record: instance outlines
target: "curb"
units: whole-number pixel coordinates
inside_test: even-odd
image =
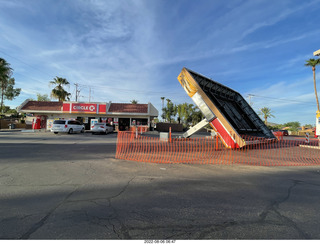
[[[0,129],[0,133],[3,132],[19,132],[23,130],[21,129]]]

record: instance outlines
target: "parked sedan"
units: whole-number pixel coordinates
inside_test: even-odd
[[[113,132],[113,127],[106,123],[97,123],[93,125],[92,124],[91,130],[92,134],[98,133],[102,133],[106,134],[112,132]]]

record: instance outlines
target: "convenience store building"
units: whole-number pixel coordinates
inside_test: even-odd
[[[40,101],[33,101],[27,100],[19,106],[17,110],[21,113],[26,113],[26,122],[32,125],[32,129],[43,129],[50,130],[51,127],[54,120],[61,119],[76,119],[85,124],[87,130],[89,130],[93,122],[106,122],[114,126],[116,131],[120,130],[121,131],[130,130],[131,127],[135,126],[142,127],[146,130],[152,130],[154,123],[154,118],[158,117],[158,111],[151,103],[145,104],[115,103],[111,102],[107,103],[92,103],[70,102]]]

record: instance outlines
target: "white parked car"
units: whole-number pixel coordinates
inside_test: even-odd
[[[92,124],[91,130],[92,134],[98,133],[102,133],[106,134],[112,132],[113,132],[113,127],[106,123],[97,123],[93,125]]]
[[[70,134],[74,132],[79,132],[84,133],[85,129],[85,127],[83,124],[76,120],[55,120],[53,123],[51,130],[51,132],[53,132],[56,134],[60,132],[64,133],[68,133]]]

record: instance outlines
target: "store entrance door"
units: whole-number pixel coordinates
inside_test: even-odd
[[[130,118],[119,118],[119,131],[126,131],[130,129]]]

